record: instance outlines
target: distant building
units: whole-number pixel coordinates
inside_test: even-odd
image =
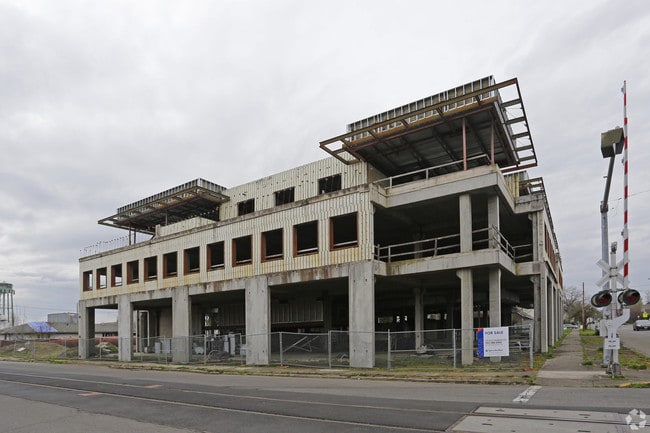
[[[78,323],[78,313],[66,312],[68,313],[56,313],[48,314],[47,319],[48,322],[67,323]]]
[[[9,327],[14,326],[15,322],[14,306],[13,301],[13,297],[15,293],[12,284],[2,281],[4,282],[0,282],[0,329]]]
[[[65,322],[51,322],[30,322],[20,325],[0,330],[0,339],[8,340],[67,338],[77,339],[79,331],[77,323]],[[117,336],[117,323],[103,323],[95,325],[94,338],[114,336]]]
[[[247,364],[269,364],[272,331],[321,332],[340,330],[349,332],[349,360],[352,367],[374,367],[375,332],[392,323],[399,323],[401,330],[462,329],[463,364],[473,363],[474,327],[511,325],[514,307],[532,308],[534,319],[534,349],[545,353],[562,333],[562,262],[542,178],[530,178],[525,170],[538,164],[517,79],[499,83],[488,77],[349,124],[346,132],[319,144],[331,157],[229,189],[199,178],[119,208],[115,214],[98,222],[128,231],[129,243],[93,250],[80,259],[80,356],[88,357],[91,349],[84,341],[95,332],[95,309],[118,309],[119,336],[167,336],[174,340],[173,361],[186,362],[191,358],[186,336],[215,332],[246,334]],[[119,359],[131,360],[133,345],[122,344]],[[415,332],[414,347],[421,347],[420,332]],[[236,151],[236,144],[219,144]]]

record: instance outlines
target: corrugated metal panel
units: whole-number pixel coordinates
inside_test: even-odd
[[[345,165],[335,158],[327,158],[246,184],[228,189],[224,193],[230,197],[230,201],[223,204],[220,211],[220,217],[221,221],[237,217],[237,203],[255,198],[255,210],[258,211],[275,207],[275,198],[274,193],[291,187],[295,188],[295,201],[307,199],[318,195],[318,180],[325,177],[341,174],[343,190],[344,189],[368,183],[368,166],[364,163]]]
[[[265,214],[257,214],[205,226],[190,224],[188,232],[156,237],[145,243],[136,245],[130,249],[106,253],[80,262],[80,280],[83,273],[105,267],[110,271],[111,265],[122,264],[124,284],[119,287],[109,287],[98,292],[83,292],[83,299],[120,293],[130,293],[187,285],[249,277],[271,273],[285,272],[371,259],[373,255],[372,246],[372,224],[373,212],[368,190],[362,189],[356,191],[335,193],[319,200]],[[348,214],[358,212],[357,223],[358,246],[330,252],[330,217]],[[318,253],[294,257],[293,247],[294,225],[317,220],[318,226]],[[261,232],[283,229],[283,259],[261,263]],[[232,240],[245,236],[252,236],[252,264],[232,266],[233,253]],[[207,270],[207,244],[224,241],[224,268],[218,271]],[[201,268],[198,274],[184,275],[184,250],[199,247]],[[177,251],[178,276],[163,279],[163,254]],[[144,257],[157,257],[158,274],[156,280],[144,281]],[[138,260],[140,279],[136,284],[126,284],[127,262]]]
[[[369,126],[402,116],[451,99],[494,85],[495,82],[492,76],[489,76],[466,84],[413,102],[358,121],[347,125],[347,131],[351,132],[365,128]],[[474,98],[466,98],[443,106],[442,111],[444,112],[458,108],[470,103],[474,102]],[[432,109],[406,119],[408,123],[413,123],[426,117],[438,116],[438,112]],[[382,126],[375,132],[382,132],[402,125],[400,121]],[[369,136],[369,132],[363,132],[353,136],[350,141],[361,139]],[[480,99],[490,98],[495,96],[495,91],[480,95]]]

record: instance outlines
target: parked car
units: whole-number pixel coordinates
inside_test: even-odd
[[[573,324],[569,323],[565,323],[563,326],[564,330],[571,329],[577,329],[579,328],[578,325]]]
[[[645,330],[650,330],[650,320],[644,319],[639,319],[638,321],[637,319],[633,325],[633,329],[634,331]]]

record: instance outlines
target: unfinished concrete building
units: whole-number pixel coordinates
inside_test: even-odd
[[[87,357],[91,351],[84,339],[94,335],[95,309],[117,308],[120,338],[140,333],[181,337],[212,332],[239,332],[246,335],[246,363],[268,364],[271,332],[281,330],[312,332],[334,329],[349,331],[350,366],[374,367],[375,332],[383,328],[381,317],[402,317],[401,327],[411,330],[508,326],[514,306],[534,309],[534,344],[537,351],[546,352],[561,334],[562,265],[542,178],[529,178],[525,170],[538,164],[517,79],[500,82],[488,77],[350,124],[345,133],[320,143],[328,158],[229,189],[200,178],[117,209],[117,213],[98,222],[129,231],[129,244],[96,252],[80,259],[80,356]],[[462,333],[463,364],[472,363],[473,332]],[[190,347],[174,351],[174,361],[188,362]],[[133,344],[120,345],[120,360],[131,360]],[[134,324],[134,313],[146,314],[146,327]]]

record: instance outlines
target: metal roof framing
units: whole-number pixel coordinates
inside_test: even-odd
[[[442,99],[442,95],[449,95],[452,91],[444,92],[437,96],[438,102],[373,123],[372,118],[367,119],[368,126],[355,128],[344,134],[320,142],[321,148],[346,164],[365,161],[390,175],[419,168],[442,164],[446,159],[457,160],[466,147],[460,148],[458,137],[464,123],[474,154],[465,153],[465,158],[480,152],[490,154],[492,144],[496,145],[497,163],[504,172],[520,170],[538,165],[518,82],[516,78],[474,89],[474,83],[494,82],[489,77],[453,90],[456,95]],[[507,88],[514,89],[516,97],[503,102],[501,92]],[[517,115],[510,115],[507,110],[518,110]],[[388,112],[374,118],[391,116]],[[401,159],[390,156],[402,153]],[[469,87],[474,90],[456,92]],[[404,155],[405,151],[410,153],[409,158]],[[418,141],[424,145],[418,146]],[[440,149],[430,149],[436,146]]]
[[[201,216],[209,219],[218,220],[218,209],[220,204],[230,199],[223,192],[226,188],[200,178],[119,208],[116,214],[99,220],[98,224],[114,227],[122,228],[144,233],[154,234],[156,225],[173,223],[197,216]]]

